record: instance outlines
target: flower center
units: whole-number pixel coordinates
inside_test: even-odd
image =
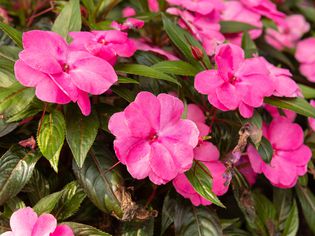
[[[238,79],[237,78],[233,73],[229,72],[228,75],[228,79],[230,83],[234,85],[237,81]]]
[[[157,133],[154,133],[150,135],[149,138],[149,142],[151,143],[155,142],[158,138],[158,137]]]
[[[70,69],[70,66],[68,64],[64,64],[63,66],[63,70],[65,73],[69,73]]]
[[[107,44],[107,41],[103,38],[102,38],[98,40],[99,43],[105,45]]]

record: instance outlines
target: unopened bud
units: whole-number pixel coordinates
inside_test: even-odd
[[[191,51],[194,58],[198,61],[202,60],[202,59],[204,55],[203,56],[203,52],[199,47],[193,46],[191,46]]]

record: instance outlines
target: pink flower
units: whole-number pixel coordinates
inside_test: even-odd
[[[270,78],[272,79],[275,87],[275,90],[273,94],[274,96],[283,97],[295,97],[302,96],[300,89],[296,83],[292,78],[292,75],[288,69],[280,68],[275,66],[267,61],[266,59],[262,58],[262,61],[264,61],[266,66],[269,71]]]
[[[252,168],[250,164],[248,156],[242,156],[238,162],[235,165],[240,172],[246,179],[247,181],[250,186],[254,185],[256,181],[257,175]]]
[[[27,207],[18,210],[11,215],[10,221],[11,231],[6,232],[0,235],[3,236],[74,236],[74,235],[70,227],[66,225],[57,225],[57,221],[53,215],[49,214],[43,214],[38,217],[31,207]]]
[[[136,19],[137,18],[127,18],[123,24],[117,23],[119,22],[114,21],[111,23],[111,27],[116,30],[123,31],[131,29],[141,29],[144,25],[144,21]]]
[[[315,69],[314,71],[315,65],[315,39],[313,36],[312,38],[308,38],[298,42],[295,55],[296,59],[300,62],[300,67],[299,67],[301,74],[305,76],[309,81],[314,82],[315,82]]]
[[[205,16],[198,14],[193,15],[188,11],[182,11],[176,8],[170,8],[166,10],[170,14],[175,15],[180,17],[178,24],[184,29],[190,32],[196,39],[200,41],[205,49],[207,54],[211,56],[214,54],[215,50],[218,45],[223,43],[225,39],[223,35],[220,32],[220,26],[219,22],[220,18],[219,14],[217,12],[213,12]]]
[[[164,57],[168,60],[175,61],[180,59],[178,58],[172,54],[172,53],[161,48],[156,46],[152,46],[143,39],[132,39],[132,40],[136,46],[137,50],[143,51],[147,51],[155,53]]]
[[[315,118],[308,118],[309,124],[312,130],[315,131]],[[315,100],[311,100],[310,103],[314,108],[315,106]]]
[[[264,107],[265,111],[266,109],[272,117],[272,118],[276,119],[281,117],[285,117],[286,118],[292,122],[294,121],[296,117],[296,113],[290,110],[284,109],[281,110],[284,112],[284,116],[281,114],[280,113],[278,108],[274,106],[267,104],[265,104]]]
[[[282,23],[285,17],[285,14],[277,10],[276,5],[269,0],[240,0],[241,3],[249,9],[254,12],[273,20],[274,21],[279,24],[280,23]]]
[[[206,0],[167,0],[168,3],[172,5],[175,5],[180,6],[187,10],[198,13],[202,15],[206,15],[212,12],[213,11],[221,11],[225,8],[224,7],[223,1],[219,0],[210,0],[212,1]]]
[[[77,102],[81,110],[84,115],[89,115],[91,110],[90,102],[88,94],[98,95],[103,93],[109,89],[111,85],[117,81],[117,76],[113,68],[109,63],[86,52],[80,51],[71,51],[63,38],[57,34],[53,32],[35,30],[23,33],[23,43],[24,49],[19,55],[19,59],[15,64],[14,69],[17,80],[24,86],[36,88],[36,96],[41,100],[54,103],[63,104],[69,103],[70,101]]]
[[[109,125],[109,129],[116,137],[114,144],[114,148],[117,156],[121,163],[127,166],[129,172],[135,179],[143,179],[148,176],[153,183],[158,184],[164,184],[173,179],[180,173],[187,171],[191,167],[193,160],[193,149],[198,143],[199,131],[193,121],[181,119],[184,108],[183,103],[177,98],[171,95],[165,94],[159,94],[157,97],[148,92],[140,92],[137,96],[134,102],[130,103],[124,111],[115,114],[110,118]]]
[[[253,145],[249,145],[247,151],[253,170],[257,173],[263,173],[274,186],[281,188],[290,188],[294,186],[299,176],[303,176],[307,171],[307,164],[312,155],[310,148],[303,144],[303,139],[304,137],[302,128],[298,124],[292,123],[287,118],[279,118],[272,121],[269,126],[264,129],[264,135],[270,142],[273,148],[273,154],[271,162],[268,164],[263,161],[255,147]]]
[[[122,15],[124,18],[131,17],[136,15],[136,12],[134,8],[130,7],[125,7],[122,11]]]
[[[222,20],[229,21],[235,21],[247,23],[251,25],[255,26],[259,29],[249,30],[249,34],[252,39],[256,39],[257,38],[261,35],[262,31],[262,27],[263,25],[261,21],[261,15],[257,13],[252,11],[240,2],[238,1],[226,1],[225,4],[225,8],[222,14]],[[225,36],[230,42],[239,46],[241,46],[242,37],[243,33],[234,33],[230,34],[225,34]]]
[[[159,10],[159,5],[158,0],[148,0],[149,11],[150,10],[152,12],[158,12]]]
[[[272,79],[269,76],[269,72],[266,67],[264,61],[259,57],[255,58],[245,59],[243,50],[238,46],[231,44],[226,44],[219,47],[215,57],[217,69],[203,71],[196,75],[195,80],[195,89],[202,94],[207,94],[209,102],[218,109],[225,111],[239,109],[242,116],[247,118],[252,116],[255,107],[260,107],[263,103],[264,97],[272,95],[274,91],[274,87]]]
[[[205,123],[206,121],[206,117],[200,107],[194,104],[189,104],[187,107],[187,118],[195,123],[200,133],[200,136],[201,138],[208,135],[210,132],[210,127]]]
[[[209,142],[204,142],[194,150],[195,160],[202,162],[208,169],[211,174],[213,181],[212,186],[212,190],[216,195],[220,196],[227,192],[228,188],[226,184],[226,179],[224,178],[224,174],[227,168],[220,162],[219,157],[219,152],[217,148],[213,144]],[[207,200],[197,193],[192,186],[185,175],[186,174],[180,174],[173,180],[173,184],[177,192],[185,198],[190,199],[194,206],[202,205],[209,205],[212,203]]]
[[[266,41],[270,44],[275,48],[279,50],[283,50],[285,48],[294,48],[297,42],[304,34],[305,33],[309,31],[310,27],[309,23],[305,21],[305,18],[301,15],[295,14],[297,15],[292,15],[288,16],[282,24],[278,25],[278,30],[272,29],[273,28],[268,28],[266,32]]]
[[[128,37],[127,33],[116,30],[109,30],[107,31],[103,31],[81,32],[72,32],[68,34],[73,38],[73,40],[70,46],[73,50],[83,50],[88,52],[107,61],[113,65],[116,63],[118,56],[123,57],[131,57],[135,53],[136,49],[134,44]]]

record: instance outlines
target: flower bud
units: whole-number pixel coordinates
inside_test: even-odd
[[[203,53],[203,52],[199,47],[195,46],[191,46],[191,51],[194,58],[199,61],[202,60],[203,56],[204,56]]]

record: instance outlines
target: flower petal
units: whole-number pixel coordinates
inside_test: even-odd
[[[32,236],[32,231],[35,224],[38,218],[37,215],[32,208],[28,207],[20,209],[13,213],[10,219],[10,224],[12,231],[15,236]]]
[[[74,236],[74,234],[72,230],[69,226],[65,225],[61,225],[57,226],[54,232],[49,235],[51,236]]]
[[[43,214],[38,218],[36,223],[34,226],[31,236],[50,236],[51,233],[53,233],[57,226],[57,221],[55,217],[53,215],[49,214]]]

